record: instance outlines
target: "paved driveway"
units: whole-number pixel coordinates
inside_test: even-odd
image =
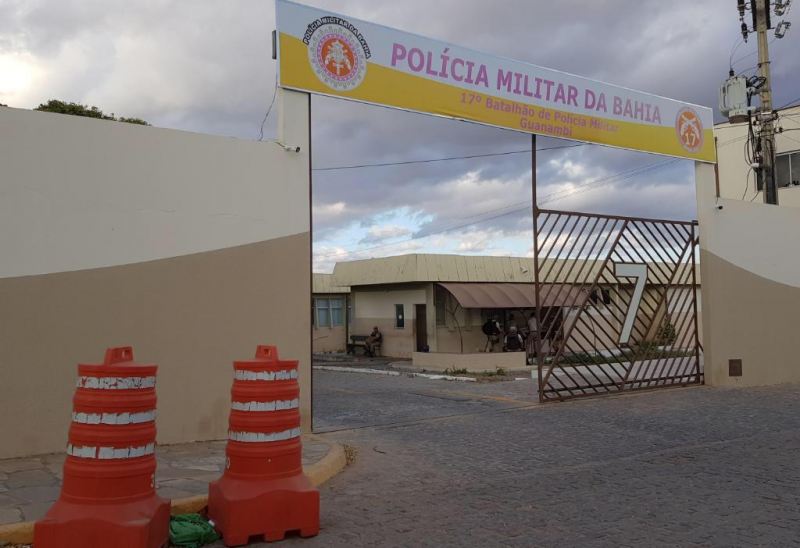
[[[315,371],[314,404],[317,428],[328,438],[358,448],[357,462],[322,488],[322,533],[313,540],[290,539],[285,545],[332,546],[788,546],[800,543],[800,386],[734,390],[697,387],[546,405],[534,404],[533,384],[524,381],[482,384],[323,371]]]

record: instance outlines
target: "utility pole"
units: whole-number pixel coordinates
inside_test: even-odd
[[[761,163],[760,170],[764,194],[764,203],[778,205],[778,194],[775,173],[775,154],[774,119],[772,108],[772,100],[769,56],[767,35],[770,25],[770,5],[769,0],[755,0],[750,4],[754,9],[753,14],[754,26],[757,33],[759,76],[763,78],[764,83],[759,90],[761,106],[759,114],[760,130]]]

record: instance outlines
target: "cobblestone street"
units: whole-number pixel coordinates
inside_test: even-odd
[[[699,387],[544,405],[533,404],[533,383],[526,381],[491,383],[459,383],[413,378],[317,371],[314,378],[316,427],[328,439],[357,447],[357,462],[322,488],[322,532],[316,539],[288,541],[306,546],[588,546],[797,546],[800,530],[800,469],[797,465],[800,433],[800,387],[791,385],[769,388],[728,390]]]

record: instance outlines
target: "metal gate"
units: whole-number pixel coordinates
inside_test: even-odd
[[[697,247],[696,223],[581,213],[540,209],[535,212],[534,249],[534,281],[538,335],[534,332],[533,350],[537,358],[540,401],[550,401],[624,391],[703,383],[703,374],[698,320]]]

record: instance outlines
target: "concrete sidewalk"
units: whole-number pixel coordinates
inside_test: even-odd
[[[34,521],[42,517],[59,495],[65,454],[61,453],[34,457],[0,460],[0,526],[26,521]],[[172,500],[207,494],[208,482],[220,478],[225,460],[225,441],[211,441],[158,447],[156,452],[158,464],[156,479],[157,492],[161,496]],[[314,436],[303,436],[303,466],[307,471],[325,460],[329,460],[332,453],[341,451],[341,447]]]

